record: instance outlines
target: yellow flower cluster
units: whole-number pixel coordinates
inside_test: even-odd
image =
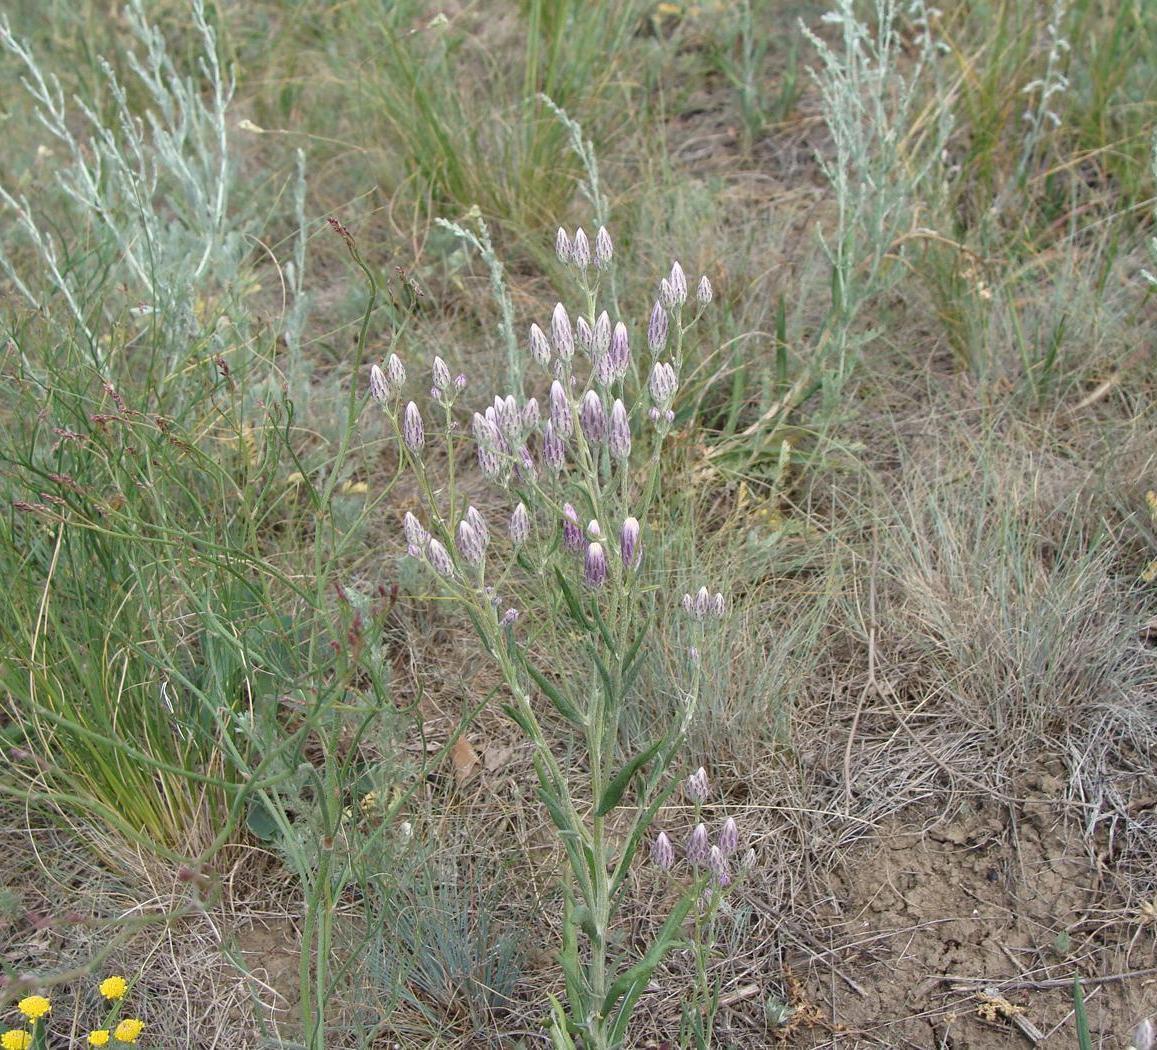
[[[89,1031],[87,1042],[89,1046],[99,1047],[108,1046],[111,1039],[122,1045],[135,1045],[145,1027],[144,1022],[136,1018],[126,1018],[119,1020],[111,1031],[107,1027]],[[17,1008],[31,1024],[34,1032],[38,1022],[50,1012],[52,1007],[49,999],[43,996],[33,995],[21,999],[17,1004]],[[0,1050],[30,1050],[33,1046],[33,1033],[23,1029],[11,1029],[0,1034]],[[121,1000],[127,992],[128,984],[124,976],[114,975],[103,980],[99,986],[100,994],[111,1003]]]
[[[32,1037],[27,1031],[16,1029],[11,1029],[0,1035],[0,1049],[5,1050],[30,1050],[32,1043]]]

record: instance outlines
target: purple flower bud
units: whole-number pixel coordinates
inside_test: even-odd
[[[570,404],[565,389],[559,380],[555,380],[552,384],[550,391],[550,420],[557,435],[564,440],[569,438],[573,432],[573,423]]]
[[[490,535],[488,526],[484,518],[481,514],[474,506],[470,505],[466,511],[465,519],[471,526],[479,536],[484,547],[489,545]]]
[[[682,597],[681,602],[684,612],[689,616],[694,617],[694,599],[689,593],[685,593]]]
[[[502,605],[502,599],[494,587],[489,585],[484,588],[484,592],[491,606],[496,610]]]
[[[423,547],[428,538],[427,532],[413,513],[406,512],[403,522],[403,528],[407,543],[411,546],[419,548]]]
[[[585,270],[591,263],[591,251],[589,241],[583,229],[579,227],[575,233],[572,244],[572,260],[580,270]]]
[[[559,227],[556,235],[555,244],[556,255],[561,262],[568,263],[572,261],[572,247],[570,238],[564,228]]]
[[[658,408],[653,407],[648,410],[648,416],[652,422],[657,424],[664,415]]]
[[[685,274],[679,262],[674,261],[668,280],[676,306],[686,303],[688,295],[688,289]]]
[[[607,578],[607,561],[603,544],[597,541],[588,544],[584,564],[584,579],[587,585],[593,589],[601,587]]]
[[[575,508],[569,503],[565,503],[563,507],[563,533],[564,545],[569,549],[575,551],[582,549],[585,541]]]
[[[514,446],[521,440],[522,432],[522,422],[521,411],[515,397],[512,393],[504,399],[496,396],[494,400],[494,415],[500,432],[507,446]]]
[[[650,395],[655,406],[664,412],[671,405],[678,388],[678,381],[672,365],[661,362],[656,362],[652,369],[649,379],[648,386]]]
[[[738,830],[736,822],[732,817],[728,817],[725,822],[719,837],[719,848],[725,858],[734,853],[738,845]]]
[[[594,338],[592,329],[586,318],[580,315],[576,320],[575,325],[575,341],[577,349],[589,356],[592,352]]]
[[[712,599],[711,608],[711,612],[717,617],[721,618],[725,615],[726,609],[726,602],[724,597],[721,593],[717,592]]]
[[[597,392],[589,389],[584,396],[580,411],[580,423],[587,441],[593,445],[601,444],[606,438],[607,432],[607,423],[602,401]]]
[[[520,614],[517,609],[510,607],[505,610],[499,622],[502,629],[510,629],[518,619]]]
[[[528,510],[523,502],[519,502],[511,516],[509,527],[509,533],[512,544],[516,549],[524,544],[529,537],[531,524]]]
[[[493,452],[497,453],[502,451],[503,439],[496,422],[496,416],[492,408],[487,408],[485,416],[475,412],[473,419],[472,427],[475,440],[480,449],[484,447]]]
[[[414,544],[407,544],[407,553],[409,557],[416,559],[422,558],[422,547]]]
[[[691,834],[686,852],[687,859],[693,866],[698,866],[706,862],[710,854],[710,845],[706,826],[700,822]]]
[[[668,278],[661,278],[658,301],[667,310],[672,309],[676,304],[676,296]]]
[[[454,571],[452,560],[448,552],[441,542],[432,537],[427,540],[424,550],[427,561],[438,574],[448,578],[452,576]]]
[[[713,288],[708,276],[704,273],[699,280],[696,293],[697,300],[700,305],[705,306],[711,303],[714,297]]]
[[[703,620],[710,611],[712,600],[706,586],[702,586],[697,593],[695,597],[694,608],[694,615],[697,620]]]
[[[534,431],[537,427],[540,420],[540,411],[539,404],[536,398],[532,397],[525,402],[522,411],[522,425],[524,432],[528,433]]]
[[[405,410],[403,425],[403,440],[412,454],[417,455],[424,446],[424,429],[420,413],[415,403],[410,400]]]
[[[665,832],[660,831],[651,846],[651,859],[656,866],[665,871],[669,870],[673,867],[675,859],[673,846]]]
[[[616,399],[612,407],[609,428],[609,445],[611,456],[621,463],[625,463],[629,458],[631,450],[631,432],[627,412],[621,399]]]
[[[543,367],[549,367],[551,351],[545,335],[538,325],[531,323],[529,340],[531,353],[535,360]]]
[[[465,561],[476,567],[483,564],[485,553],[485,549],[481,537],[468,521],[464,520],[459,523],[456,540],[458,549]]]
[[[592,540],[601,540],[604,538],[599,522],[595,519],[588,521],[587,531],[587,537]]]
[[[612,329],[608,313],[604,310],[596,320],[593,331],[593,347],[594,353],[601,355],[609,352],[612,335]]]
[[[370,373],[370,389],[371,397],[376,401],[383,404],[389,400],[390,394],[389,384],[384,372],[377,364],[373,364]]]
[[[543,434],[542,449],[543,460],[551,471],[556,475],[564,469],[565,463],[565,447],[563,441],[558,435],[552,422],[548,420],[545,425]]]
[[[612,359],[610,353],[601,353],[595,358],[593,374],[596,384],[605,389],[609,387],[616,378]]]
[[[435,356],[432,370],[434,388],[440,391],[448,391],[452,383],[451,375],[448,367],[443,359],[439,356]]]
[[[686,783],[687,794],[692,801],[701,805],[707,801],[710,795],[710,786],[705,769],[701,766],[694,774],[689,777]]]
[[[620,321],[615,326],[610,345],[609,355],[613,370],[616,379],[623,380],[629,369],[629,355],[628,334],[625,324]]]
[[[397,396],[406,382],[406,375],[404,367],[396,354],[391,354],[387,361],[385,370],[390,390],[392,396]]]
[[[561,360],[565,362],[572,359],[574,351],[574,339],[570,319],[565,308],[561,303],[557,303],[552,315],[551,329],[554,346]]]
[[[532,482],[536,480],[538,475],[538,469],[533,457],[525,445],[519,449],[515,470],[518,477],[523,481]]]
[[[711,846],[708,859],[708,865],[718,886],[723,887],[729,885],[731,880],[726,857],[718,846]]]
[[[663,350],[666,344],[668,329],[668,320],[666,312],[661,302],[656,302],[651,314],[648,326],[648,344],[653,354],[657,354]]]
[[[641,534],[640,525],[637,519],[633,517],[627,517],[624,522],[620,532],[620,553],[624,568],[628,570],[637,569],[641,561],[642,555]]]
[[[745,852],[740,863],[740,869],[745,872],[751,870],[755,867],[757,858],[754,848],[748,848]]]
[[[600,269],[604,269],[609,266],[613,256],[613,246],[611,238],[605,227],[600,225],[595,238],[595,264]]]

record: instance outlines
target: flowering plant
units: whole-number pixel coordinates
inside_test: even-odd
[[[678,261],[662,279],[646,325],[647,356],[632,353],[628,324],[600,308],[600,289],[615,260],[611,236],[601,226],[592,242],[583,230],[557,232],[556,252],[577,283],[582,307],[576,317],[558,302],[546,327],[529,326],[529,353],[551,380],[545,404],[519,390],[497,396],[468,426],[480,470],[501,492],[508,518],[503,529],[465,500],[452,473],[465,427],[461,403],[469,381],[436,356],[432,364],[433,422],[414,400],[403,399],[407,370],[396,354],[371,368],[370,395],[382,408],[420,485],[422,514],[406,513],[403,525],[409,555],[423,564],[468,614],[483,648],[500,669],[511,699],[504,709],[533,745],[539,797],[551,817],[568,861],[561,953],[567,1005],[552,999],[551,1036],[556,1048],[623,1046],[633,1008],[711,878],[720,890],[729,882],[725,842],[691,858],[696,874],[640,961],[615,959],[610,934],[632,860],[675,783],[662,784],[695,711],[700,686],[699,645],[705,632],[726,613],[726,598],[704,586],[681,597],[692,644],[687,648],[681,710],[664,733],[634,754],[622,753],[620,719],[643,663],[645,642],[663,593],[648,573],[648,560],[664,539],[647,527],[661,484],[661,453],[675,419],[685,337],[714,298],[711,282],[702,276],[693,295]],[[565,771],[550,747],[536,695],[543,695],[586,752],[582,774]],[[432,478],[428,445],[434,439],[444,443],[448,479]],[[660,834],[652,848],[661,866],[671,868],[673,846]],[[553,673],[539,654],[548,649],[554,667],[579,666],[578,675]]]

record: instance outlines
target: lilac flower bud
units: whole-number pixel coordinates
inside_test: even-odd
[[[506,629],[511,628],[518,619],[520,615],[517,609],[510,607],[505,610],[499,622],[501,628]]]
[[[484,518],[481,514],[474,506],[470,505],[466,512],[465,519],[475,531],[481,540],[483,547],[489,545],[490,535],[488,526]]]
[[[584,579],[587,585],[593,589],[601,587],[606,580],[608,571],[606,555],[602,543],[596,541],[588,544],[584,563]]]
[[[536,398],[532,397],[525,402],[522,411],[522,427],[524,431],[528,433],[534,431],[537,427],[540,420],[540,411],[539,404]]]
[[[701,766],[696,772],[687,779],[686,786],[687,794],[692,801],[700,805],[705,803],[710,795],[710,786],[705,769]]]
[[[697,300],[700,305],[705,306],[711,303],[714,297],[713,288],[708,276],[704,273],[699,280],[696,293]]]
[[[511,542],[516,549],[523,545],[529,537],[531,524],[528,510],[521,501],[512,512],[509,527],[509,531]]]
[[[556,235],[555,244],[556,254],[560,262],[567,263],[572,262],[572,247],[570,238],[564,228],[559,227]]]
[[[651,371],[648,384],[649,392],[656,407],[665,412],[671,404],[678,389],[678,381],[672,365],[661,362],[656,362]]]
[[[417,455],[424,446],[424,429],[420,413],[415,403],[410,400],[405,410],[403,425],[403,440],[412,454]]]
[[[635,517],[627,517],[624,522],[620,534],[620,553],[624,568],[629,570],[637,569],[641,561],[642,553],[640,524]]]
[[[611,456],[621,463],[625,463],[629,458],[631,450],[631,432],[627,412],[621,399],[616,399],[612,407],[609,428],[609,445]]]
[[[498,452],[491,448],[479,445],[477,449],[477,458],[480,469],[485,476],[493,480],[498,479],[502,473],[502,459]]]
[[[433,363],[433,384],[435,389],[445,392],[449,390],[452,384],[451,374],[448,367],[443,359],[439,356],[435,356]]]
[[[477,444],[480,448],[484,447],[496,453],[502,450],[503,440],[497,425],[495,413],[492,408],[487,408],[485,416],[475,412],[473,419],[473,433]]]
[[[531,353],[535,360],[543,367],[549,367],[551,351],[545,335],[539,325],[531,323],[529,340]]]
[[[665,415],[657,407],[653,407],[648,410],[648,416],[652,422],[657,424]]]
[[[651,846],[651,858],[653,863],[662,870],[667,871],[673,867],[675,859],[673,846],[665,832],[660,831]]]
[[[593,373],[596,384],[604,389],[608,388],[616,378],[613,361],[609,353],[602,353],[595,357]]]
[[[376,401],[383,404],[389,400],[390,394],[389,384],[385,374],[377,364],[373,364],[370,373],[370,389],[371,397]]]
[[[464,560],[476,567],[483,564],[485,553],[485,549],[481,537],[468,521],[464,520],[459,523],[457,534],[457,546]]]
[[[565,308],[561,303],[557,303],[552,315],[552,321],[551,325],[554,347],[562,361],[567,362],[573,357],[574,349],[574,339],[569,316]]]
[[[496,610],[502,605],[502,598],[498,594],[494,587],[489,585],[484,588],[484,592],[491,606]]]
[[[608,313],[604,310],[596,320],[593,331],[593,348],[595,353],[600,355],[605,354],[609,351],[612,337],[612,329]]]
[[[454,379],[453,385],[456,392],[461,393],[466,387],[468,382],[467,377],[463,374],[458,374]]]
[[[663,350],[666,344],[668,329],[668,321],[666,312],[661,302],[656,302],[651,314],[648,326],[648,344],[653,354],[657,354]]]
[[[606,269],[610,264],[613,254],[613,247],[611,237],[604,226],[600,226],[595,236],[595,264],[600,269]]]
[[[732,817],[728,817],[725,822],[719,837],[719,848],[725,858],[734,853],[738,845],[738,830],[736,822]]]
[[[580,270],[585,270],[591,263],[591,251],[589,241],[583,229],[579,227],[575,232],[572,244],[572,260]]]
[[[695,597],[694,610],[694,615],[697,620],[703,620],[710,611],[712,600],[706,586],[702,586],[697,593]]]
[[[565,465],[565,447],[563,441],[558,435],[552,422],[548,420],[545,425],[543,434],[542,449],[543,460],[551,471],[556,475],[562,471]]]
[[[718,846],[710,846],[708,865],[718,886],[723,887],[727,886],[731,881],[726,857]]]
[[[528,482],[534,482],[538,476],[538,469],[533,457],[525,445],[519,449],[515,470],[518,477],[522,480]]]
[[[594,342],[594,338],[592,329],[586,318],[580,315],[575,322],[575,341],[577,349],[589,356],[592,352]]]
[[[686,853],[687,860],[694,866],[698,866],[706,862],[710,854],[710,845],[706,826],[700,822],[691,834]]]
[[[404,367],[396,354],[391,354],[387,361],[385,370],[390,390],[391,396],[397,396],[406,382],[406,375]]]
[[[422,557],[422,547],[414,544],[407,544],[407,555],[412,558],[419,559]]]
[[[403,529],[408,544],[412,547],[422,548],[430,536],[413,513],[406,512],[403,522]]]
[[[516,445],[521,439],[522,433],[522,421],[521,412],[516,399],[512,393],[504,399],[496,396],[494,402],[494,410],[499,429],[508,446]]]
[[[756,864],[756,853],[754,848],[748,848],[745,852],[740,863],[740,870],[746,872],[752,870]]]
[[[681,602],[683,610],[688,616],[693,617],[694,615],[694,599],[689,593],[685,593],[682,597]]]
[[[722,593],[717,592],[714,596],[711,603],[711,613],[720,619],[725,615],[726,609],[726,602]]]
[[[580,411],[580,422],[583,432],[589,443],[596,445],[600,444],[605,440],[607,431],[607,424],[605,412],[601,398],[595,390],[588,390],[584,396]]]
[[[629,355],[628,334],[625,324],[620,321],[615,326],[610,345],[609,356],[616,379],[623,380],[629,369]]]
[[[676,294],[668,278],[662,278],[660,282],[659,296],[658,298],[659,302],[665,309],[670,310],[676,305]]]
[[[566,502],[563,507],[563,533],[564,545],[569,549],[574,551],[581,550],[584,544],[583,534],[576,511],[572,504]]]
[[[570,403],[563,385],[559,380],[555,380],[552,384],[550,391],[550,419],[555,431],[562,440],[570,437],[573,431],[573,424]]]
[[[668,280],[674,299],[674,304],[681,305],[687,302],[688,290],[685,274],[679,262],[674,261]]]
[[[600,540],[604,539],[600,524],[596,519],[592,519],[588,523],[586,532],[589,539],[594,540]]]
[[[426,559],[434,570],[440,575],[448,578],[452,576],[454,571],[452,560],[448,552],[441,542],[432,537],[427,540],[425,548]]]

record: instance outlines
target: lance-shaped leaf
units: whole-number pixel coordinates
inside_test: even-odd
[[[586,1023],[586,1009],[588,998],[588,986],[584,978],[578,952],[576,931],[578,923],[575,918],[575,902],[569,886],[564,888],[564,920],[562,934],[562,946],[559,956],[560,965],[563,971],[567,997],[570,1004],[572,1017],[581,1025]]]
[[[596,816],[603,817],[615,807],[636,772],[654,756],[664,741],[661,739],[656,741],[629,761],[610,782],[605,789],[596,810]]]
[[[581,603],[561,571],[556,566],[555,574],[562,594],[571,616],[584,630],[590,631],[592,625],[582,609]]]
[[[551,1046],[556,1050],[576,1050],[576,1046],[568,1032],[565,1011],[556,998],[548,993],[551,1008],[550,1025],[550,1032]]]
[[[523,663],[527,671],[538,687],[548,698],[563,717],[577,726],[585,727],[586,719],[578,710],[562,693],[558,688],[523,656]]]
[[[679,782],[673,780],[650,804],[644,812],[640,814],[629,836],[614,873],[610,886],[609,896],[614,900],[621,885],[629,870],[630,864],[645,833],[652,823],[659,809],[679,786]]]

